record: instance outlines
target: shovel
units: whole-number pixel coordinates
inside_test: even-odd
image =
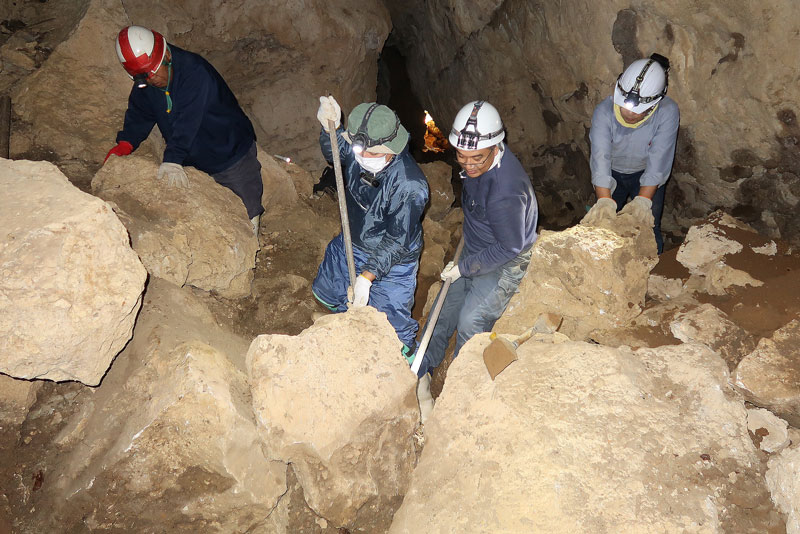
[[[422,362],[440,312],[451,283],[450,279],[446,279],[437,296],[432,310],[428,320],[425,326],[425,331],[421,340],[411,367],[412,372],[417,375]],[[455,252],[453,259],[454,264],[458,263],[464,244],[464,239],[462,235]]]
[[[348,304],[352,304],[356,276],[352,243],[349,226],[349,220],[348,216],[345,196],[346,194],[342,172],[336,129],[334,121],[328,119],[328,131],[331,143],[333,163],[335,174],[340,215],[348,269],[350,281],[350,285],[347,292]]]
[[[510,364],[517,359],[517,348],[531,337],[535,333],[552,333],[558,330],[562,321],[562,317],[551,313],[547,313],[539,316],[534,325],[512,341],[498,336],[493,331],[490,337],[491,341],[488,347],[484,350],[483,359],[492,380]]]

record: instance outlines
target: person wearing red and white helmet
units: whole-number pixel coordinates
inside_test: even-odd
[[[653,227],[658,253],[663,252],[663,237],[660,230],[660,222],[664,204],[665,185],[670,175],[675,152],[679,122],[679,111],[677,103],[666,95],[668,84],[669,60],[654,53],[650,58],[636,60],[618,77],[613,94],[601,102],[595,109],[590,130],[592,183],[598,200],[582,220],[582,224],[597,225],[616,216],[617,211],[632,215],[644,225]]]
[[[456,332],[455,358],[466,342],[478,333],[490,331],[516,291],[529,265],[532,247],[537,238],[538,206],[529,175],[504,141],[505,135],[504,126],[497,109],[486,101],[478,100],[466,104],[456,115],[449,138],[461,169],[464,248],[457,263],[450,262],[441,273],[442,280],[450,279],[451,283],[418,372],[420,379],[427,380],[426,374],[442,362],[452,334]]]
[[[125,156],[133,152],[157,124],[167,145],[156,177],[170,186],[189,187],[188,178],[183,167],[192,166],[211,175],[218,183],[231,189],[243,202],[256,234],[260,217],[264,210],[261,204],[262,189],[261,166],[256,157],[255,133],[252,124],[239,105],[235,97],[223,79],[210,63],[200,56],[171,44],[158,32],[139,26],[128,26],[119,32],[115,44],[118,57],[123,67],[135,83],[130,94],[122,131],[117,134],[116,144],[105,156]]]

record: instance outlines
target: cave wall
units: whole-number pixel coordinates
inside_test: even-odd
[[[420,100],[446,126],[462,104],[481,97],[497,106],[506,123],[510,145],[529,171],[540,198],[543,224],[555,227],[577,221],[592,201],[588,163],[588,131],[594,106],[611,93],[616,77],[630,61],[656,51],[671,58],[669,94],[681,108],[681,129],[663,224],[665,231],[680,236],[691,222],[719,207],[729,210],[769,235],[798,241],[800,226],[794,214],[800,195],[797,111],[799,97],[797,56],[788,52],[800,45],[800,21],[790,0],[691,2],[561,0],[557,2],[514,0],[445,0],[437,3],[415,0],[403,3],[387,3]]]
[[[35,31],[37,21],[52,19],[61,21],[59,42],[52,43],[52,53],[38,65],[31,64],[29,73],[8,79],[2,87],[11,94],[15,121],[11,140],[12,158],[46,159],[57,162],[72,180],[69,162],[89,162],[89,175],[99,166],[121,127],[131,83],[117,59],[113,43],[117,33],[125,25],[139,24],[161,32],[170,43],[205,56],[225,78],[255,126],[259,144],[272,154],[279,153],[313,169],[324,165],[318,146],[319,125],[315,117],[319,94],[335,94],[346,113],[358,103],[375,99],[378,56],[391,28],[390,15],[380,0],[312,0],[289,3],[277,0],[186,0],[163,3],[152,0],[86,0],[80,4],[79,18],[63,16],[67,6],[58,2],[39,2],[24,9],[5,7],[4,18],[22,17],[31,42],[18,44],[9,38],[4,48],[10,52],[32,55],[34,48],[55,34]],[[7,37],[0,33],[0,45]]]

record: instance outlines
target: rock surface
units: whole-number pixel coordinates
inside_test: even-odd
[[[188,189],[172,188],[156,179],[158,164],[148,159],[133,155],[125,157],[112,157],[93,179],[91,188],[95,194],[116,205],[117,212],[130,233],[132,244],[150,274],[178,285],[189,285],[208,291],[212,291],[226,298],[239,298],[249,294],[258,243],[248,219],[244,205],[232,191],[218,184],[208,175],[189,166],[186,170],[190,184]]]
[[[697,307],[684,312],[679,312],[670,323],[669,328],[674,337],[685,343],[697,343],[702,344],[721,355],[732,371],[740,361],[756,347],[756,340],[750,335],[727,318],[723,312],[710,304],[703,304]]]
[[[744,357],[737,367],[735,373],[735,384],[748,401],[760,407],[768,409],[784,419],[796,427],[800,427],[800,348],[800,320],[794,320],[779,330],[770,338],[762,338],[753,352]]]
[[[766,488],[758,470],[759,458],[747,432],[745,407],[727,386],[728,374],[725,363],[704,347],[693,345],[638,350],[614,349],[579,342],[541,343],[531,340],[517,348],[518,359],[491,381],[481,356],[489,341],[489,334],[480,334],[467,343],[449,370],[447,383],[425,427],[426,443],[409,490],[389,532],[395,534],[418,532],[518,533],[523,532],[696,532],[764,532],[737,518],[737,505],[756,506],[752,500],[766,497]],[[748,503],[731,504],[730,491],[743,483],[749,488]]]
[[[91,386],[98,385],[114,357],[130,339],[147,273],[129,244],[126,230],[106,203],[76,189],[56,167],[46,162],[0,160],[0,183],[4,192],[0,204],[0,224],[4,237],[0,242],[0,372],[16,377],[79,381]]]
[[[781,452],[769,460],[769,468],[766,474],[766,480],[774,502],[779,509],[788,516],[786,526],[786,534],[800,534],[800,447],[796,446]]]
[[[215,532],[244,532],[264,525],[267,517],[286,490],[286,464],[272,459],[260,441],[250,400],[249,387],[242,368],[247,342],[217,327],[209,312],[186,290],[155,278],[150,284],[133,339],[117,359],[100,389],[72,391],[71,414],[40,408],[29,416],[29,423],[38,418],[46,419],[48,432],[56,432],[45,445],[35,440],[31,446],[45,449],[33,463],[46,472],[46,483],[36,494],[37,502],[53,503],[46,507],[28,507],[17,517],[23,533],[81,529],[104,530],[114,524],[125,525],[126,531]]]
[[[779,452],[792,443],[789,435],[787,422],[779,418],[769,411],[761,408],[753,408],[747,410],[747,426],[751,436],[760,449],[769,453],[775,453]]]
[[[384,314],[369,306],[323,317],[298,336],[262,335],[254,340],[247,355],[248,370],[253,389],[253,402],[264,442],[275,457],[292,464],[310,507],[336,526],[375,532],[383,531],[402,500],[415,460],[412,436],[419,417],[415,391],[416,381],[400,353],[401,344]]]
[[[624,215],[614,220],[615,229],[578,225],[559,232],[542,231],[534,246],[530,264],[517,293],[511,300],[505,312],[495,325],[495,331],[519,334],[534,324],[540,314],[550,312],[563,316],[563,323],[560,331],[572,339],[584,339],[595,329],[605,330],[626,324],[640,312],[645,297],[649,272],[657,261],[655,242],[650,231],[632,232],[625,226]]]

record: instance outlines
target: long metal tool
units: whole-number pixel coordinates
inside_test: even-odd
[[[416,375],[420,368],[431,337],[447,293],[451,284],[451,279],[446,279],[437,296],[432,310],[426,323],[424,332],[411,367],[412,372]],[[462,235],[455,252],[453,260],[454,265],[458,263],[464,244],[464,239]]]
[[[337,190],[337,194],[340,214],[350,282],[350,286],[348,289],[348,301],[351,305],[353,301],[353,294],[356,280],[356,276],[352,242],[350,232],[348,215],[346,201],[346,194],[341,165],[340,156],[335,124],[333,120],[328,120],[328,131],[330,138]]]

